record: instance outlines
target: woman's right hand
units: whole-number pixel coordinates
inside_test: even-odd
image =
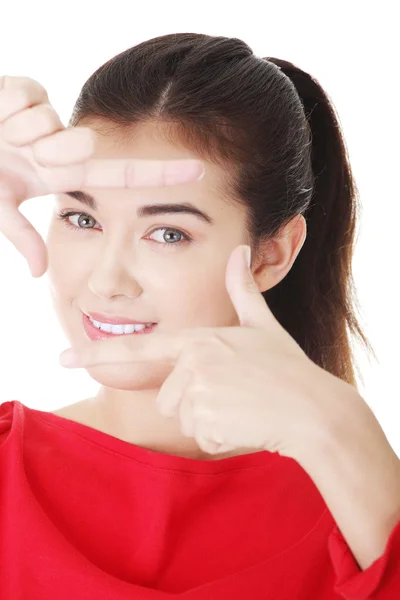
[[[96,135],[90,128],[81,126],[65,128],[50,102],[46,91],[40,83],[28,77],[0,76],[0,231],[26,259],[34,277],[40,277],[47,271],[48,259],[46,244],[38,232],[18,209],[23,202],[31,198],[90,187],[99,188],[131,188],[173,185],[197,180],[204,169],[201,161],[185,160],[91,159],[94,150]]]

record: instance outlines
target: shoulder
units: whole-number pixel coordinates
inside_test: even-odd
[[[93,408],[89,398],[74,403],[49,412],[56,415],[79,423],[92,425],[91,424],[93,420]]]
[[[0,445],[6,438],[11,428],[15,413],[14,409],[18,407],[16,407],[17,402],[14,400],[12,401],[7,401],[0,404]]]
[[[4,430],[9,429],[12,422],[14,413],[14,409],[18,403],[16,400],[7,400],[7,402],[2,402],[0,405],[0,435]]]

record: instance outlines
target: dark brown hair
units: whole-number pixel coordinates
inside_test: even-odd
[[[307,222],[307,238],[290,270],[280,283],[262,294],[275,317],[316,364],[357,388],[354,366],[363,380],[354,357],[348,333],[357,335],[368,350],[376,356],[357,319],[355,312],[358,302],[352,274],[352,262],[359,209],[359,201],[338,119],[326,93],[312,76],[285,60],[258,57],[241,39],[190,33],[177,33],[151,39],[126,50],[111,59],[94,72],[84,85],[77,100],[68,126],[75,126],[94,117],[104,119],[111,131],[126,135],[136,123],[159,122],[168,128],[168,141],[182,144],[200,159],[211,160],[222,167],[226,175],[221,192],[227,201],[240,203],[247,208],[246,228],[254,257],[260,244],[280,234],[283,228],[295,215],[302,214]]]

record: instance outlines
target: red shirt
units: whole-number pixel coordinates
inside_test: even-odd
[[[400,522],[393,530],[383,555],[364,571],[360,570],[316,486],[295,460],[265,451],[216,460],[196,460],[147,450],[63,417],[30,408],[15,400],[0,404],[0,600],[171,600],[178,597],[187,600],[367,600],[395,600],[400,598]]]

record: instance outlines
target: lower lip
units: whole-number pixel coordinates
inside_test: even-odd
[[[86,314],[83,314],[83,325],[86,333],[89,338],[94,341],[114,337],[118,337],[118,334],[115,334],[102,331],[96,327],[94,325]],[[157,324],[153,324],[151,327],[147,327],[139,331],[135,332],[131,334],[121,334],[124,335],[135,335],[148,334],[152,332],[155,328]]]

